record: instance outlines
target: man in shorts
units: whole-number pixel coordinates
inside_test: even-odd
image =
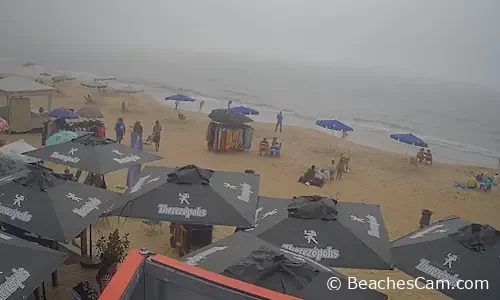
[[[155,145],[156,152],[160,151],[159,150],[162,127],[157,119],[153,128],[153,141]]]

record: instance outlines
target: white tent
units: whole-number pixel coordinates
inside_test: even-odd
[[[0,92],[2,92],[6,95],[7,99],[7,104],[9,107],[9,125],[12,125],[13,116],[14,112],[13,104],[16,98],[25,98],[31,96],[48,96],[48,111],[52,110],[51,109],[52,103],[52,93],[56,90],[52,87],[42,84],[36,82],[30,79],[22,77],[16,76],[11,76],[0,80]]]
[[[22,139],[15,142],[6,145],[0,148],[0,155],[3,155],[15,160],[21,161],[25,163],[35,163],[39,161],[39,159],[33,158],[22,154],[22,153],[34,150],[36,150],[36,148],[29,144],[25,142]]]

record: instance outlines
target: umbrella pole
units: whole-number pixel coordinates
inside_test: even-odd
[[[92,259],[92,226],[90,223],[89,228],[90,226],[89,231],[89,258]]]

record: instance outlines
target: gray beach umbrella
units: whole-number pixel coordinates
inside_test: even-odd
[[[25,299],[29,297],[32,292],[46,280],[49,275],[59,267],[66,258],[65,254],[16,237],[0,231],[0,299]]]
[[[89,106],[79,109],[76,113],[77,115],[84,118],[104,118],[104,116],[98,107],[94,107]]]
[[[383,218],[378,205],[361,203],[339,202],[331,198],[316,196],[303,196],[289,200],[264,197],[260,197],[256,218],[256,227],[247,229],[247,233],[260,238],[277,246],[313,259],[322,264],[329,267],[342,267],[347,268],[393,270],[389,239]]]
[[[95,81],[82,81],[81,84],[82,86],[91,88],[95,88],[99,89],[108,87],[108,86],[105,82],[99,81],[93,80]]]
[[[135,88],[129,85],[124,87],[113,89],[117,92],[124,93],[130,93],[128,94],[144,92],[144,89],[139,88]]]
[[[88,185],[60,179],[45,168],[34,166],[28,166],[30,172],[21,177],[10,180],[3,180],[0,184],[0,222],[14,226],[40,236],[59,241],[67,241],[72,239],[84,230],[89,224],[93,224],[118,194]]]
[[[104,174],[129,167],[163,159],[162,157],[147,152],[139,151],[123,144],[119,144],[112,140],[96,136],[92,134],[88,134],[76,138],[69,142],[41,148],[31,151],[23,153],[25,155],[49,161],[93,173],[100,174]]]
[[[76,79],[76,77],[71,76],[64,74],[65,75],[61,75],[52,77],[52,81],[57,83],[59,82],[68,81]]]
[[[146,167],[140,174],[136,185],[126,190],[123,196],[125,206],[112,212],[112,214],[135,218],[177,222],[185,224],[222,225],[249,227],[254,223],[259,187],[259,175],[243,173],[215,171],[204,169],[190,165],[180,168],[158,167]]]
[[[346,300],[358,300],[387,299],[387,296],[377,291],[368,289],[349,289],[346,276],[323,266],[315,261],[298,255],[292,252],[278,248],[268,243],[243,232],[237,232],[229,237],[190,253],[181,259],[188,264],[197,266],[207,270],[240,280],[279,292],[309,300],[331,299]],[[329,290],[326,284],[332,276],[339,279],[332,284],[340,284],[340,290]]]
[[[424,229],[411,233],[392,242],[392,252],[396,268],[415,278],[422,279],[423,283],[433,287],[454,299],[461,300],[477,299],[486,300],[499,299],[500,289],[498,282],[500,275],[500,232],[487,225],[474,224],[466,220],[456,217],[452,217],[435,223]]]

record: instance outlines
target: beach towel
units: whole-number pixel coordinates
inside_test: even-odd
[[[471,189],[471,187],[465,186],[467,185],[459,184],[453,184],[453,187],[465,189]]]

